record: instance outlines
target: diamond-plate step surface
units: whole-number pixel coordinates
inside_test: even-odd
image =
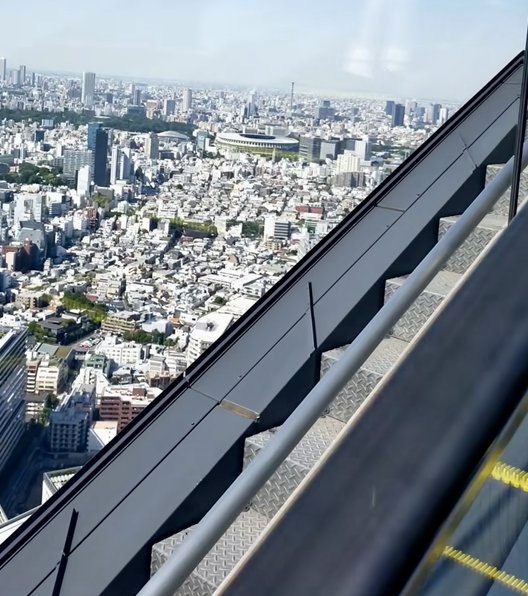
[[[316,464],[344,426],[343,422],[330,417],[321,417],[308,432],[288,457],[252,500],[251,505],[257,512],[271,519],[297,487],[310,469]],[[247,465],[267,442],[273,438],[274,431],[272,429],[246,439],[245,448],[244,464]]]
[[[504,216],[508,216],[509,212],[510,194],[510,188],[499,198],[491,212]],[[528,168],[525,168],[521,174],[519,192],[519,206],[528,196]],[[486,171],[486,185],[499,173],[503,166],[501,165],[488,165]]]
[[[484,217],[481,222],[473,231],[447,262],[444,269],[453,272],[463,274],[477,258],[496,235],[506,227],[507,223],[507,217],[491,213]],[[440,218],[438,239],[440,240],[456,222],[459,216]]]
[[[235,521],[204,558],[175,594],[175,596],[211,596],[228,574],[266,527],[268,520],[253,509],[249,509],[240,514]],[[154,574],[185,538],[192,531],[192,527],[187,530],[179,533],[154,545],[152,549],[151,573]]]
[[[405,341],[393,337],[389,337],[384,339],[349,382],[333,401],[327,411],[327,415],[343,422],[347,422],[359,407],[363,403],[386,373],[391,369],[408,345]],[[321,364],[321,375],[325,374],[329,369],[340,357],[345,347],[328,351],[323,354]]]
[[[396,324],[391,331],[390,335],[403,341],[410,342],[420,330],[440,305],[448,294],[452,291],[462,277],[461,274],[448,271],[440,271]],[[405,282],[408,276],[393,278],[386,281],[385,290],[385,301],[386,303]]]

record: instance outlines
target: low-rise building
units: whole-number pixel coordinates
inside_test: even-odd
[[[106,392],[101,398],[100,407],[100,418],[105,421],[109,420],[118,422],[118,433],[128,424],[161,393],[161,389],[149,387],[146,383],[142,384],[115,386],[109,387]]]
[[[194,326],[190,334],[189,343],[187,351],[187,363],[190,364],[195,360],[213,344],[227,329],[233,321],[233,317],[231,314],[214,312],[199,319]]]
[[[86,451],[87,445],[87,440],[90,417],[89,413],[75,408],[70,408],[62,410],[55,411],[50,414],[48,433],[49,447],[52,452],[66,452],[70,453]]]
[[[105,318],[102,324],[102,330],[108,333],[113,333],[117,335],[122,335],[133,332],[138,329],[139,314],[126,311],[114,313]]]

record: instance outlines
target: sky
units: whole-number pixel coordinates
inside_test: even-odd
[[[524,48],[528,15],[528,2],[523,0],[290,0],[91,0],[24,0],[3,5],[0,29],[0,55],[7,58],[9,68],[25,63],[29,70],[72,72],[93,71],[97,74],[215,84],[240,85],[257,88],[284,88],[286,93],[294,80],[297,89],[330,94],[374,94],[385,96],[461,101],[470,97],[516,54]]]

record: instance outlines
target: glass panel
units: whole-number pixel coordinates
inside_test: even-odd
[[[468,596],[480,594],[495,596],[517,593],[528,594],[528,418],[526,416],[503,451],[492,456],[474,485],[468,492],[469,505],[464,502],[454,517],[462,516],[453,530],[448,531],[433,551],[439,557],[421,587],[411,593],[423,596],[438,596],[447,594]]]

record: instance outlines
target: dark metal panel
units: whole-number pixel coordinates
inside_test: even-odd
[[[468,149],[468,153],[472,160],[477,164],[504,163],[511,155],[513,148],[513,141],[510,142],[512,146],[508,147],[508,152],[504,155],[504,159],[500,161],[491,160],[497,145],[496,141],[498,133],[501,137],[505,137],[505,131],[513,133],[515,129],[515,125],[511,125],[512,121],[517,113],[518,107],[518,101],[512,103],[504,113],[502,118],[491,122],[484,132],[478,136]],[[506,122],[510,129],[504,128]]]
[[[255,362],[255,368],[249,371],[247,375],[243,376],[225,398],[260,414],[269,404],[271,396],[274,396],[283,389],[285,383],[295,371],[299,371],[310,358],[314,351],[312,330],[310,314],[308,313],[285,335],[259,360]]]
[[[311,594],[374,596],[400,592],[464,492],[487,451],[521,403],[528,383],[528,313],[525,296],[528,292],[528,210],[522,210],[494,246],[384,385],[374,400],[295,499],[223,593],[229,596]]]
[[[80,543],[76,542],[72,552],[76,556],[70,557],[63,585],[64,594],[74,594],[78,596],[90,596],[101,593],[106,585],[117,576],[135,551],[134,545],[141,540],[146,544],[152,543],[152,528],[162,527],[168,510],[176,510],[189,496],[189,486],[196,487],[202,479],[204,467],[208,469],[231,450],[232,444],[238,441],[241,447],[239,454],[231,454],[241,456],[243,439],[252,421],[217,406],[200,425],[200,433],[190,433],[180,445],[178,462],[167,458],[152,472],[148,482],[143,482],[109,514],[104,523],[96,527],[87,539]],[[80,586],[77,580],[85,571],[87,562],[90,562],[94,576],[92,582]],[[111,556],[100,557],[101,544]],[[241,472],[242,460],[237,456],[236,464]]]
[[[223,357],[225,373],[221,375],[214,369],[209,370],[193,383],[193,387],[204,393],[219,396],[228,395],[235,384],[233,370],[237,372],[237,383],[248,374],[256,374],[267,379],[273,374],[275,381],[287,379],[303,364],[303,359],[312,352],[308,349],[312,342],[308,340],[308,345],[297,344],[301,350],[298,354],[292,353],[292,346],[287,335],[309,310],[309,293],[308,284],[312,282],[314,302],[359,259],[368,258],[369,251],[390,224],[398,218],[399,214],[385,210],[372,209],[362,220],[353,233],[341,238],[324,260],[315,263],[296,283],[292,290],[278,301],[279,312],[269,311],[248,331],[246,336],[237,341]],[[275,367],[264,370],[261,366],[257,371],[256,366],[270,351],[279,352],[275,357],[284,362],[294,359],[298,362],[297,367],[283,368],[286,377],[279,377],[280,371]],[[337,312],[346,313],[352,308],[354,302],[338,300],[333,307]],[[356,293],[363,293],[369,288],[369,281],[358,278]],[[250,382],[255,386],[259,386],[260,381],[253,378]],[[247,341],[252,341],[251,349],[248,349]],[[286,348],[282,349],[283,341]]]
[[[437,183],[440,176],[450,169],[455,162],[460,159],[466,148],[458,133],[459,126],[450,137],[443,143],[434,148],[432,152],[425,157],[419,168],[410,171],[398,186],[388,195],[382,198],[378,205],[388,208],[404,211],[424,194],[429,189]]]

